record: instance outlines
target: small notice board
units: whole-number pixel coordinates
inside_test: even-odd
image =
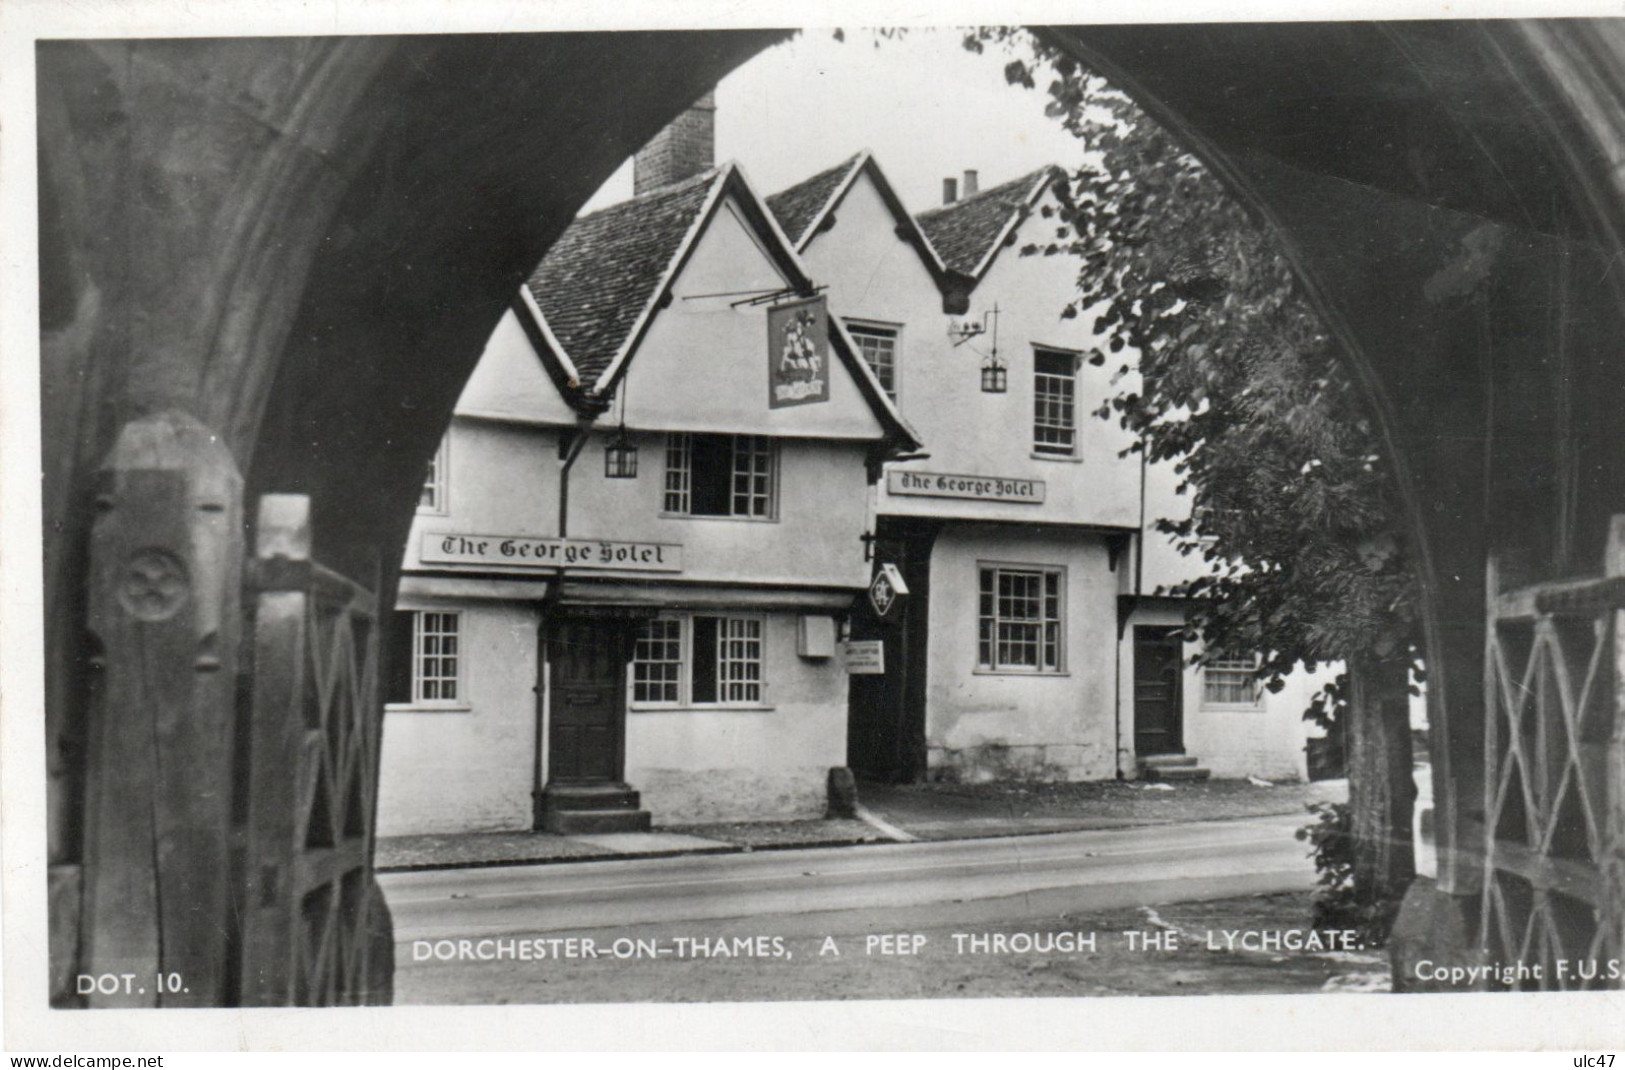
[[[853,640],[846,643],[846,667],[849,674],[858,675],[884,674],[884,640]]]

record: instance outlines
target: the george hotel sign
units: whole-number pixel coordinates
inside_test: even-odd
[[[887,491],[894,495],[951,498],[1032,504],[1044,503],[1046,483],[1042,480],[978,475],[949,474],[915,471],[891,470],[887,477]]]
[[[658,572],[679,572],[683,569],[682,546],[677,544],[627,542],[594,539],[424,533],[420,549],[420,560],[425,563],[468,564],[519,567]]]

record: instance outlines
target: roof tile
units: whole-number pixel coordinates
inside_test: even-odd
[[[577,219],[560,235],[527,282],[553,333],[577,369],[584,385],[591,385],[614,359],[661,281],[722,171],[715,169]]]
[[[863,154],[858,153],[835,166],[812,176],[799,183],[766,198],[766,204],[793,245],[799,247],[808,229]]]
[[[1023,208],[1033,187],[1045,174],[1055,172],[1055,167],[1047,166],[1013,180],[985,190],[954,203],[920,213],[915,218],[948,268],[967,274],[973,274],[992,248],[1012,215]]]

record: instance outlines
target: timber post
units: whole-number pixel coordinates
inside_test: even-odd
[[[93,1006],[219,1006],[233,1000],[225,934],[231,928],[230,843],[233,794],[233,731],[242,575],[241,475],[221,438],[185,412],[163,412],[126,423],[100,472],[91,538],[88,622],[93,647],[80,932],[76,966],[79,976],[133,978],[110,993],[102,984],[75,993]]]

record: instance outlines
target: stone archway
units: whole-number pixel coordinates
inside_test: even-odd
[[[785,34],[774,31],[49,43],[38,48],[41,172],[42,387],[45,431],[48,742],[55,976],[62,981],[98,918],[85,902],[84,788],[95,776],[86,741],[96,719],[89,680],[90,549],[98,466],[131,420],[180,412],[246,481],[246,501],[277,491],[310,496],[314,556],[353,575],[405,535],[424,462],[482,343],[518,282],[613,166],[725,72]],[[1465,828],[1455,803],[1474,797],[1483,744],[1484,556],[1494,546],[1530,581],[1568,572],[1600,555],[1602,519],[1621,497],[1607,458],[1622,384],[1605,342],[1618,334],[1622,281],[1599,269],[1620,254],[1623,38],[1617,24],[1461,24],[1050,28],[1041,33],[1116,78],[1277,225],[1368,388],[1411,481],[1412,527],[1425,565],[1438,759],[1464,793],[1440,801],[1447,832]],[[1471,894],[1475,843],[1459,838],[1446,888]],[[191,1001],[232,1000],[230,985]],[[1271,104],[1280,93],[1302,103],[1296,112]],[[394,588],[387,561],[378,596]],[[1487,459],[1485,441],[1509,444]],[[242,529],[224,535],[242,552]]]

